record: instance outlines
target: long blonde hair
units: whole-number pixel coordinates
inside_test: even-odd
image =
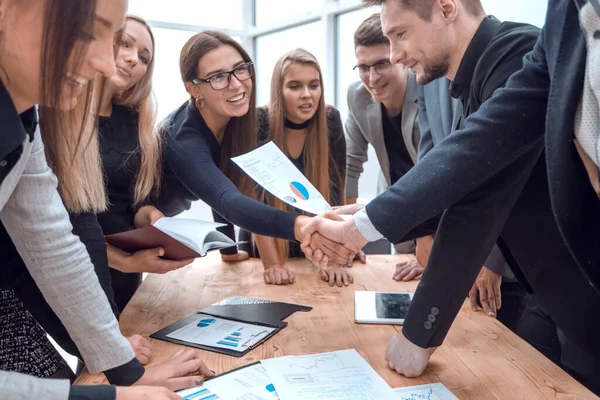
[[[108,80],[103,78],[90,83],[87,101],[80,101],[73,111],[62,111],[40,107],[40,126],[43,132],[46,156],[59,182],[58,190],[67,209],[72,212],[88,212],[99,213],[107,210],[108,204],[98,138],[97,113],[91,114],[90,110],[97,110]],[[154,190],[159,190],[161,170],[160,166],[161,142],[159,134],[154,128],[156,117],[156,104],[152,91],[151,83],[154,64],[154,55],[144,76],[136,85],[126,91],[116,94],[112,101],[116,104],[132,108],[138,111],[138,123],[141,159],[140,169],[137,174],[134,195],[134,204],[139,205]],[[63,129],[44,129],[45,120],[60,121]],[[130,15],[126,18],[142,23],[149,31],[154,49],[154,37],[146,21]],[[76,131],[80,136],[74,137]]]
[[[327,201],[331,203],[330,176],[329,170],[330,160],[328,130],[326,116],[326,107],[323,92],[318,102],[318,106],[308,130],[303,151],[303,156],[305,168],[305,176],[323,196]],[[312,66],[318,71],[321,87],[323,87],[323,77],[318,61],[311,53],[303,49],[298,48],[283,55],[277,62],[274,68],[271,82],[270,99],[268,110],[268,122],[269,128],[268,139],[274,142],[285,154],[289,155],[284,127],[284,122],[286,117],[283,94],[283,86],[285,75],[291,65],[298,64]],[[274,208],[285,210],[293,210],[289,206],[272,195],[262,192],[262,200]],[[275,239],[279,258],[282,263],[286,260],[289,250],[289,242],[281,239]]]
[[[135,85],[126,91],[117,93],[112,99],[113,103],[134,109],[138,112],[138,128],[140,160],[140,168],[137,173],[134,191],[134,205],[140,205],[150,194],[159,192],[161,179],[161,154],[162,142],[159,130],[155,128],[156,118],[156,101],[152,89],[152,79],[155,62],[155,40],[152,30],[146,21],[136,16],[128,15],[126,20],[133,20],[145,26],[151,38],[153,53],[145,74]]]

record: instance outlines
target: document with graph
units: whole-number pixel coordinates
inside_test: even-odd
[[[289,356],[263,360],[261,362],[265,369],[280,398],[287,400],[336,400],[370,400],[391,399],[398,398],[389,386],[359,354],[353,349],[303,356]]]
[[[186,325],[168,334],[167,337],[174,339],[206,346],[228,349],[241,352],[251,348],[273,332],[276,328],[256,325],[223,319],[203,314],[196,314],[194,318],[188,321]]]
[[[214,400],[218,399],[227,400],[279,400],[277,394],[263,366],[259,362],[233,370],[206,381],[202,386],[183,390],[176,392],[179,396],[186,400]]]
[[[446,388],[442,383],[435,383],[433,384],[429,384],[414,386],[397,388],[392,390],[397,394],[395,399],[400,400],[458,400],[458,398],[453,395],[451,391]]]
[[[295,166],[281,150],[273,142],[269,142],[264,145],[250,152],[232,159],[239,167],[263,188],[287,204],[313,214],[319,214],[333,209],[331,207],[321,194]]]

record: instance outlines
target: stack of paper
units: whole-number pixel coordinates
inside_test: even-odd
[[[389,399],[412,400],[450,400],[457,399],[441,384],[435,384],[392,389],[355,350],[344,350],[303,356],[290,356],[264,360],[219,376],[206,382],[203,386],[177,392],[180,396],[187,400],[276,400],[385,400]]]

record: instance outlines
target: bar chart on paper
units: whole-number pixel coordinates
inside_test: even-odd
[[[183,395],[183,399],[188,400],[216,400],[221,398],[209,390],[205,388],[197,388],[199,389],[195,391],[184,396]]]
[[[431,384],[398,388],[393,391],[399,395],[395,399],[402,400],[458,400],[442,383],[436,383]]]

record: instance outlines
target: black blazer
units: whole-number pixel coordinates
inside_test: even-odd
[[[496,238],[501,233],[500,244],[516,273],[538,297],[545,309],[569,338],[591,354],[600,355],[600,344],[591,333],[599,330],[600,290],[600,201],[594,192],[574,145],[574,115],[582,93],[586,53],[584,37],[579,26],[578,11],[573,0],[550,0],[545,26],[535,48],[524,59],[524,66],[475,113],[466,119],[464,127],[440,143],[395,185],[367,206],[368,214],[377,229],[392,241],[403,240],[429,218],[446,210],[440,226],[452,227],[453,235],[441,235],[439,230],[431,257],[402,331],[412,341],[423,348],[441,344],[480,267]]]

